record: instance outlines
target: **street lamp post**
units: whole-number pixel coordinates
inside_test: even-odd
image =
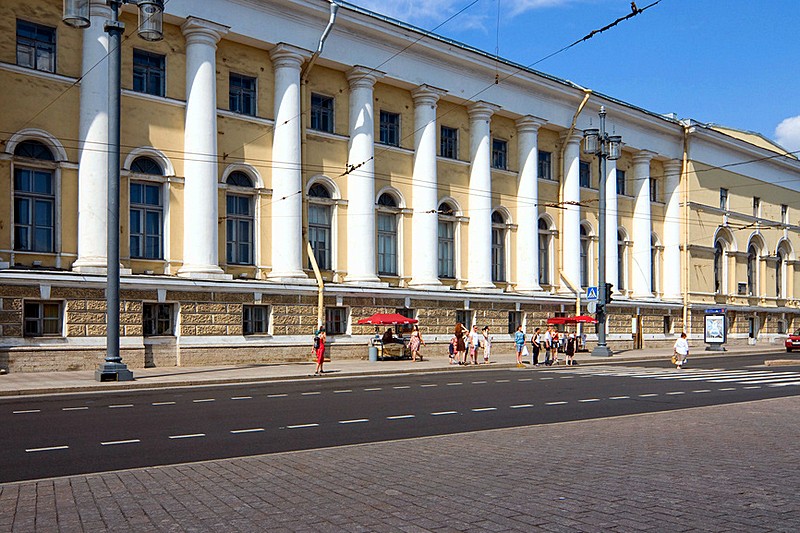
[[[138,5],[139,11],[138,35],[144,40],[155,41],[162,40],[163,0],[107,0],[107,4],[111,9],[111,18],[106,22],[104,29],[109,37],[108,67],[109,85],[108,108],[108,151],[107,240],[107,285],[106,289],[107,309],[107,341],[105,361],[96,369],[95,379],[99,381],[133,381],[133,374],[123,362],[120,353],[119,325],[120,283],[119,240],[120,149],[121,43],[124,25],[119,19],[119,8],[126,3]],[[86,28],[91,25],[90,12],[91,0],[64,0],[63,23],[76,28]]]
[[[599,225],[599,234],[598,253],[599,257],[598,274],[598,297],[596,313],[598,324],[598,342],[591,355],[601,357],[609,357],[614,353],[608,348],[606,338],[606,306],[610,301],[610,289],[612,285],[606,282],[606,201],[606,160],[618,160],[621,154],[622,141],[621,136],[609,136],[605,130],[606,111],[602,105],[599,112],[600,122],[600,129],[588,129],[584,131],[584,153],[595,155],[599,158],[600,175],[599,180],[599,205],[598,209]]]

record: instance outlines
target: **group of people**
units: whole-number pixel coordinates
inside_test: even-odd
[[[539,357],[543,352],[544,356],[543,364],[547,366],[559,363],[558,355],[559,349],[563,344],[566,365],[578,365],[573,359],[579,342],[575,333],[565,333],[563,338],[558,330],[550,324],[543,332],[538,326],[530,337],[531,351],[531,365],[540,366]],[[519,325],[514,337],[517,367],[524,367],[523,357],[527,356],[526,336],[522,325]]]
[[[458,364],[462,365],[475,364],[479,364],[478,360],[479,354],[482,349],[483,360],[483,364],[489,364],[491,353],[491,340],[489,326],[484,326],[480,332],[477,325],[473,325],[471,329],[467,329],[462,323],[457,323],[450,341],[448,348],[450,364]]]
[[[412,362],[421,361],[423,360],[421,351],[421,347],[426,345],[421,335],[418,325],[414,323],[410,336],[408,345],[411,353]],[[376,338],[380,337],[380,341],[384,347],[391,344],[398,344],[405,345],[405,340],[401,337],[395,337],[393,328],[389,327],[382,336],[379,335],[379,331],[376,327]]]

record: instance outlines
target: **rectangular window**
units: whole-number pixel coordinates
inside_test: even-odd
[[[551,152],[543,151],[538,151],[538,179],[544,179],[551,180],[553,179],[552,168],[552,156]]]
[[[19,168],[15,168],[14,177],[14,250],[52,253],[54,248],[55,197],[53,187],[53,175],[52,171]]]
[[[312,93],[311,98],[311,129],[324,132],[334,133],[334,98]]]
[[[618,195],[627,195],[626,188],[626,175],[625,171],[617,170],[616,173],[616,190]]]
[[[309,203],[308,212],[308,235],[318,267],[322,270],[330,270],[332,263],[331,211],[331,207],[327,205]]]
[[[256,107],[257,99],[256,78],[232,73],[230,73],[229,82],[229,108],[231,112],[254,116],[257,114]]]
[[[760,218],[761,214],[761,201],[759,197],[753,197],[753,217]]]
[[[454,233],[455,222],[449,221],[444,221],[440,220],[438,223],[438,274],[440,278],[447,278],[451,279],[455,278],[454,267],[455,248]]]
[[[397,216],[392,213],[379,213],[377,217],[378,272],[379,275],[397,275]]]
[[[784,224],[789,224],[788,205],[781,205],[781,222]]]
[[[400,115],[396,113],[392,113],[387,111],[381,111],[380,114],[379,133],[380,139],[380,143],[392,146],[400,146]]]
[[[580,161],[579,166],[579,179],[580,187],[585,188],[591,188],[592,184],[591,175],[591,167],[590,162]]]
[[[243,335],[268,334],[269,318],[270,311],[269,306],[261,305],[243,305]]]
[[[465,328],[469,331],[472,325],[472,314],[473,314],[471,310],[456,310],[456,322],[463,324]]]
[[[143,336],[168,336],[173,335],[173,305],[165,303],[149,303],[145,302],[143,305]]]
[[[17,40],[16,49],[16,55],[17,65],[45,72],[55,72],[56,62],[56,29],[34,23],[17,20],[16,36]]]
[[[252,197],[228,194],[226,198],[227,213],[226,228],[226,252],[228,264],[253,264],[254,217],[252,211]]]
[[[158,54],[136,49],[133,50],[133,91],[158,96],[165,97],[165,56]]]
[[[24,310],[24,336],[62,336],[62,304],[58,302],[42,302],[26,301],[23,306]]]
[[[671,316],[668,315],[663,317],[663,332],[665,335],[669,335],[673,333],[673,320]]]
[[[777,333],[780,334],[787,334],[788,330],[787,321],[782,319],[777,321]]]
[[[491,255],[492,277],[492,282],[506,282],[505,269],[505,238],[506,232],[505,228],[492,227]]]
[[[160,184],[154,184],[138,182],[131,182],[130,189],[130,258],[145,259],[163,259],[163,210],[161,188]]]
[[[517,330],[518,326],[523,325],[523,313],[518,311],[508,312],[508,322],[507,333],[512,336]]]
[[[650,198],[651,202],[659,202],[659,198],[658,181],[654,178],[649,178],[650,192]]]
[[[327,307],[325,310],[325,326],[327,335],[337,335],[346,334],[347,330],[347,308],[343,307]]]
[[[440,135],[440,155],[445,158],[456,159],[458,158],[458,129],[445,126],[441,126]]]
[[[728,209],[728,189],[724,188],[720,188],[720,197],[719,208],[722,210],[727,211]]]
[[[508,149],[508,145],[507,141],[498,139],[492,139],[492,167],[496,169],[507,170],[508,166],[507,163]]]
[[[395,312],[400,315],[407,318],[414,319],[416,314],[414,309],[408,308],[397,308]],[[406,325],[396,325],[395,330],[397,334],[410,333],[414,327],[411,323]]]

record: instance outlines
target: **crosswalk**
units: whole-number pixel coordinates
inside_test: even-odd
[[[800,386],[800,372],[745,369],[735,370],[685,368],[681,370],[672,368],[624,367],[592,366],[579,366],[563,371],[582,376],[592,376],[623,377],[694,382],[718,383],[722,384],[729,383],[775,387]]]

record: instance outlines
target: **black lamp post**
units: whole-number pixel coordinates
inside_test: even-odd
[[[622,140],[621,136],[609,136],[605,130],[605,122],[606,112],[604,106],[601,106],[599,114],[600,118],[600,129],[585,129],[583,153],[595,155],[599,158],[600,175],[599,184],[599,206],[598,210],[599,224],[599,238],[598,249],[599,255],[598,290],[598,298],[596,312],[596,316],[598,323],[598,343],[592,352],[592,356],[609,357],[614,353],[608,348],[606,340],[606,316],[605,307],[610,301],[610,284],[606,282],[606,164],[606,160],[618,160],[621,155]]]
[[[133,374],[122,361],[120,354],[120,340],[119,336],[120,318],[119,313],[120,297],[119,226],[120,199],[120,127],[121,73],[121,39],[125,25],[119,21],[119,9],[124,4],[136,4],[139,9],[139,22],[137,33],[143,40],[156,41],[163,39],[163,0],[107,0],[107,4],[111,9],[111,17],[106,23],[104,28],[109,37],[108,70],[109,76],[108,123],[108,150],[107,245],[107,344],[105,361],[96,369],[95,379],[99,381],[133,381]],[[68,25],[77,28],[86,28],[91,25],[90,12],[90,0],[64,0],[62,21]]]

